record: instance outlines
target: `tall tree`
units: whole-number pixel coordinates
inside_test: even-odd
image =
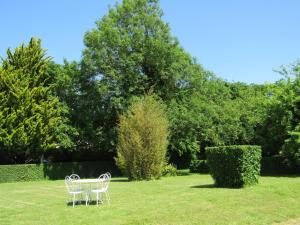
[[[60,103],[58,98],[54,95],[50,76],[48,72],[49,57],[45,56],[46,52],[41,47],[41,41],[32,38],[28,45],[22,45],[13,51],[8,49],[7,54],[7,58],[2,60],[2,68],[0,71],[0,142],[1,150],[15,156],[13,160],[18,161],[31,160],[36,161],[45,151],[57,148],[68,148],[73,146],[73,143],[69,136],[74,130],[67,124],[68,122],[65,116],[66,111]]]
[[[116,4],[116,6],[110,9],[108,14],[96,22],[97,28],[87,32],[84,39],[86,47],[83,52],[83,57],[81,65],[82,72],[81,87],[81,98],[85,104],[84,111],[91,117],[86,120],[94,132],[100,131],[103,137],[102,140],[107,140],[101,145],[108,149],[116,147],[113,146],[116,127],[119,114],[125,111],[130,104],[130,99],[134,96],[141,96],[147,93],[151,90],[166,102],[170,102],[173,99],[181,98],[182,93],[191,88],[192,77],[193,73],[201,73],[203,70],[180,46],[176,38],[171,36],[169,25],[162,20],[163,13],[159,7],[159,0],[125,0],[120,4]],[[94,142],[95,138],[92,139],[90,143]]]

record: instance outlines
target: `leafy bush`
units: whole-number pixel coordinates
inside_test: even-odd
[[[121,116],[118,131],[118,141],[116,162],[120,169],[128,176],[129,180],[148,180],[154,178],[158,178],[161,174],[161,170],[166,156],[166,152],[168,144],[168,120],[167,120],[163,105],[152,96],[146,96],[132,104],[127,114]]]
[[[191,163],[189,168],[191,173],[207,173],[209,172],[209,168],[207,164],[206,160],[193,160]]]
[[[290,132],[289,134],[290,136],[285,142],[282,148],[282,155],[285,159],[285,161],[289,167],[300,167],[300,132]]]
[[[78,174],[81,177],[86,177],[88,178],[93,177],[97,177],[101,174],[105,172],[109,172],[114,175],[119,175],[120,173],[112,161],[94,161],[90,162],[76,162],[58,163],[36,164],[24,164],[4,165],[0,165],[0,183],[7,182],[31,181],[35,180],[54,179],[64,179],[65,176],[74,173]]]
[[[177,175],[177,171],[176,167],[171,164],[169,164],[165,165],[162,169],[161,174],[163,176],[175,176]]]
[[[215,181],[215,185],[221,187],[241,187],[258,183],[258,179],[260,174],[261,148],[260,146],[242,145],[234,145],[230,146],[210,147],[206,147],[207,162],[209,166],[211,175]]]

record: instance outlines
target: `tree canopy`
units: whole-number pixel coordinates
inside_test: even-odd
[[[169,161],[185,168],[193,158],[205,158],[205,146],[251,144],[262,145],[263,156],[282,154],[282,147],[291,137],[291,132],[299,132],[300,114],[300,61],[288,68],[282,68],[283,79],[271,84],[246,84],[238,82],[229,82],[219,78],[211,72],[205,69],[182,48],[179,41],[171,33],[169,25],[162,19],[163,13],[159,6],[159,0],[124,0],[110,8],[107,14],[95,22],[97,26],[84,34],[84,47],[81,61],[66,61],[61,65],[52,61],[41,47],[40,40],[32,39],[28,45],[22,45],[13,51],[9,50],[0,67],[0,153],[5,152],[4,162],[21,162],[38,158],[48,151],[56,152],[60,149],[65,152],[79,153],[79,160],[86,154],[92,154],[92,157],[107,157],[111,159],[116,156],[118,140],[117,132],[120,119],[135,100],[150,92],[155,94],[166,107],[166,114],[170,123],[169,144],[167,154]]]

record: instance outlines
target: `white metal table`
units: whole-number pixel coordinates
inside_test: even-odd
[[[86,191],[86,204],[87,206],[87,202],[90,200],[91,190],[91,185],[96,183],[101,182],[101,180],[96,178],[97,179],[93,178],[95,179],[83,179],[73,180],[71,181],[77,184],[79,184],[83,185],[81,184],[88,186],[88,187]]]
[[[95,178],[91,179],[82,179],[74,180],[71,182],[85,184],[89,184],[96,183],[100,181],[98,178]]]

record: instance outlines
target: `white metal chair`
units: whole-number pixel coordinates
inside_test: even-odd
[[[104,173],[107,174],[109,178],[110,180],[111,178],[111,174],[108,172]]]
[[[95,188],[92,189],[91,192],[96,194],[96,201],[97,207],[99,204],[99,199],[102,203],[103,201],[103,195],[105,195],[106,200],[109,205],[110,203],[110,198],[108,190],[110,179],[110,174],[108,174],[107,173],[99,176],[98,180],[99,180],[96,184]]]
[[[84,191],[81,187],[80,183],[76,183],[72,181],[75,180],[77,180],[81,178],[78,175],[74,174],[70,175],[72,176],[66,176],[65,179],[65,183],[67,190],[70,195],[72,195],[73,207],[74,207],[76,200],[76,196],[78,195],[83,196],[81,195],[85,192]],[[73,178],[75,179],[72,179]],[[87,205],[87,202],[86,203]]]
[[[69,177],[73,180],[79,180],[80,179],[79,175],[75,174],[71,174]]]

